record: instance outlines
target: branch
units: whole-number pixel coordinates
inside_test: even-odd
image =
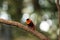
[[[42,40],[49,40],[48,37],[47,37],[41,33],[39,33],[39,32],[35,30],[36,31],[32,30],[26,26],[24,26],[24,25],[20,23],[15,21],[5,20],[0,18],[0,23],[3,23],[9,25],[16,26],[20,28],[22,28],[27,31],[28,31],[37,37]]]

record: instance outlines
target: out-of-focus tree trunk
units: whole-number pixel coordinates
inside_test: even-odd
[[[40,0],[32,0],[32,3],[33,1],[35,11],[40,11],[40,6],[38,1]]]
[[[57,5],[58,12],[58,16],[59,28],[60,29],[60,9],[59,0],[57,0],[56,7]],[[58,40],[60,40],[60,31],[59,29],[59,33]]]

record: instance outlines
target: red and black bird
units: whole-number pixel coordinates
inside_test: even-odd
[[[27,20],[26,18],[26,23],[30,29],[31,28],[33,30],[35,30],[35,26],[32,21],[32,20],[28,18]]]

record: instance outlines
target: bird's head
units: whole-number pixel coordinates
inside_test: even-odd
[[[26,23],[29,24],[32,20],[28,18],[27,20],[26,18]]]

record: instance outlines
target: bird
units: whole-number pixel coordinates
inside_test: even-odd
[[[35,30],[35,26],[32,21],[31,19],[27,18],[26,21],[26,23],[30,29]]]

